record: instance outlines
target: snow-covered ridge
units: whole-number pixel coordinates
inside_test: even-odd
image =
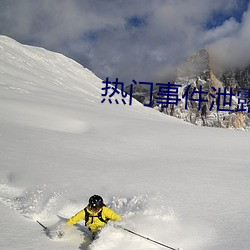
[[[8,37],[0,36],[0,70],[1,104],[0,109],[2,120],[17,122],[24,125],[61,131],[76,133],[83,132],[89,128],[86,122],[73,117],[71,110],[63,109],[49,105],[52,103],[58,103],[61,101],[67,102],[67,95],[72,95],[79,99],[82,99],[82,103],[89,102],[100,101],[101,80],[95,76],[92,72],[70,59],[60,54],[48,51],[44,49],[36,47],[22,45]],[[4,112],[8,108],[8,113]]]
[[[39,83],[43,89],[49,88],[49,85],[56,85],[58,90],[68,89],[72,91],[82,92],[87,94],[94,95],[90,92],[100,91],[101,82],[99,78],[97,77],[90,71],[71,59],[66,57],[61,54],[49,51],[39,47],[23,45],[10,38],[4,36],[0,36],[0,45],[1,73],[5,75],[1,75],[1,84],[6,84],[7,77],[3,76],[10,74],[17,79],[20,77],[23,81],[22,87],[24,88],[23,91],[29,93],[33,90],[32,86]],[[22,91],[21,85],[16,89]],[[92,78],[95,78],[95,83],[91,82]],[[97,93],[96,97],[100,98]],[[15,85],[15,82],[11,83]],[[67,82],[67,85],[64,83]]]
[[[77,119],[74,111],[69,107],[77,103],[84,106],[89,106],[101,103],[102,97],[102,89],[104,86],[101,79],[96,76],[90,71],[71,59],[66,57],[61,54],[53,52],[37,47],[23,45],[10,38],[4,36],[0,36],[0,72],[1,102],[0,111],[6,114],[1,116],[3,120],[14,120],[19,123],[29,126],[40,127],[53,130],[76,133],[80,133],[90,129],[86,121]],[[143,106],[134,100],[133,106]],[[8,114],[4,111],[8,107]]]

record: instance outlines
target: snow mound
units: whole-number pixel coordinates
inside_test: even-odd
[[[0,107],[0,113],[4,113],[7,108],[9,112],[2,117],[2,121],[13,123],[34,128],[38,128],[56,131],[60,132],[75,133],[82,133],[86,132],[90,129],[90,125],[87,122],[75,119],[70,113],[65,110],[58,108],[52,108],[48,105],[34,104],[32,105],[28,102],[18,102],[6,100],[7,101],[3,101]]]

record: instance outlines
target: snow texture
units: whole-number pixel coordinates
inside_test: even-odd
[[[123,217],[122,226],[157,241],[175,248],[181,247],[185,250],[248,250],[250,246],[250,202],[249,133],[241,131],[228,130],[194,126],[146,107],[134,100],[132,105],[102,103],[102,81],[91,72],[65,56],[39,48],[22,45],[7,37],[1,35],[0,42],[0,197],[1,225],[0,248],[5,250],[40,249],[138,250],[164,249],[158,245],[117,228],[111,223],[102,230],[97,240],[91,242],[83,222],[69,228],[64,226],[65,220],[83,208],[87,204],[89,196],[96,194],[102,195],[106,204]],[[51,238],[47,236],[35,220],[42,221],[52,232]],[[61,238],[55,237],[58,229],[63,229],[66,234]]]

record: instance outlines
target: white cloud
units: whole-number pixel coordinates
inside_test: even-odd
[[[213,54],[216,58],[216,61],[220,64],[231,67],[240,66],[245,66],[250,64],[250,57],[249,53],[250,49],[250,8],[245,12],[241,23],[238,24],[238,28],[231,33],[221,39],[216,40],[215,42],[210,45],[210,49]]]
[[[15,1],[1,0],[0,5],[0,33],[8,35],[20,41],[34,43],[52,50],[58,51],[75,58],[103,78],[107,76],[123,78],[129,80],[134,78],[138,80],[149,81],[162,79],[166,68],[170,68],[180,60],[206,45],[213,43],[215,48],[221,48],[221,44],[225,44],[230,47],[232,43],[236,43],[235,38],[229,35],[238,33],[246,40],[249,36],[248,26],[244,25],[247,21],[247,13],[242,24],[237,23],[233,18],[224,22],[220,27],[207,31],[203,28],[213,15],[214,11],[221,11],[228,14],[238,5],[238,0],[199,0],[154,0],[126,0],[74,0],[70,1],[64,0],[53,0],[35,1],[29,0]],[[135,26],[131,25],[131,17],[137,17],[143,21],[143,25]],[[245,34],[239,33],[240,30]]]
[[[200,39],[200,43],[203,44],[210,44],[214,42],[224,38],[230,36],[238,31],[240,27],[240,25],[233,17],[228,20],[224,21],[224,23],[220,26],[216,26],[218,27],[209,30],[205,30],[203,34],[201,34]]]

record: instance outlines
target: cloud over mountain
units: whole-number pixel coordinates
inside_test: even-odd
[[[201,48],[211,45],[224,61],[231,61],[228,50],[233,58],[246,55],[245,51],[249,48],[248,42],[250,35],[249,26],[250,12],[247,8],[247,1],[225,0],[198,1],[194,0],[182,1],[164,0],[124,1],[120,0],[114,1],[86,0],[82,1],[76,0],[71,1],[61,0],[33,1],[29,0],[19,1],[11,1],[3,0],[0,4],[0,33],[13,37],[19,41],[41,46],[53,50],[61,52],[77,60],[103,78],[109,76],[113,78],[117,77],[126,80],[128,84],[134,79],[148,81],[163,79],[167,72],[181,60]],[[240,45],[239,53],[233,52]],[[247,57],[242,59],[247,62]]]

